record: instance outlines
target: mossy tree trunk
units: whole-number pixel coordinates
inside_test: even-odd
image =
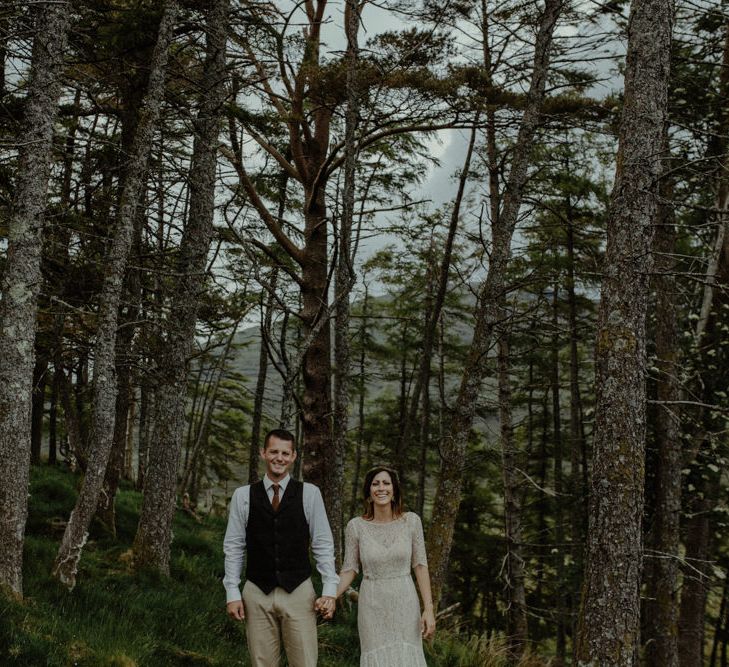
[[[42,227],[52,158],[54,124],[61,92],[61,75],[71,12],[67,2],[37,2],[33,8],[36,30],[34,38],[29,88],[24,111],[17,176],[8,229],[7,259],[2,276],[2,298],[0,304],[0,445],[0,587],[5,587],[18,596],[22,596],[22,555],[27,512],[31,435],[31,410],[38,295],[41,282]]]
[[[596,402],[594,443],[586,563],[574,662],[582,666],[613,665],[617,667],[637,664],[640,628],[640,607],[639,592],[643,555],[642,536],[646,417],[646,320],[651,243],[657,208],[657,184],[660,175],[667,102],[673,11],[673,0],[634,0],[631,7],[624,104],[620,132],[616,175],[608,216],[607,239],[596,345]]]
[[[117,385],[115,362],[118,318],[125,272],[132,241],[134,222],[150,151],[164,95],[168,55],[178,11],[177,1],[170,0],[163,5],[157,37],[149,67],[149,80],[125,171],[125,176],[116,219],[115,230],[104,278],[97,321],[94,355],[91,449],[84,482],[66,528],[53,568],[53,575],[69,588],[75,587],[78,562],[87,539],[89,526],[96,510],[113,442]]]
[[[207,41],[203,83],[210,87],[203,92],[200,109],[195,122],[195,135],[190,174],[190,212],[182,236],[178,267],[179,281],[172,300],[170,317],[166,321],[166,338],[162,353],[158,359],[158,382],[156,392],[156,418],[150,445],[142,508],[133,548],[135,565],[151,567],[168,575],[179,466],[185,427],[185,410],[187,395],[188,364],[194,342],[198,311],[206,286],[206,266],[213,230],[215,183],[218,143],[226,94],[226,52],[229,0],[217,0],[209,6],[206,24]]]
[[[134,341],[141,310],[141,283],[139,270],[134,267],[127,271],[125,293],[126,308],[122,310],[122,320],[117,339],[115,369],[117,376],[117,390],[112,447],[105,474],[103,487],[96,510],[96,516],[111,534],[116,536],[116,523],[115,500],[120,481],[124,473],[126,451],[129,434],[132,428],[130,421],[130,410],[134,403],[133,368],[135,364],[134,357],[135,345]],[[146,220],[145,211],[146,197],[141,193],[136,215],[134,234],[134,257],[132,264],[141,264],[141,238],[142,228]]]

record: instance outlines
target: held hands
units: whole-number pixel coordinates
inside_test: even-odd
[[[227,603],[226,608],[227,613],[229,617],[237,621],[241,622],[245,620],[245,613],[244,606],[242,600],[236,600]]]
[[[331,596],[321,596],[315,601],[314,606],[315,611],[321,615],[324,620],[330,620],[334,615],[336,608],[336,599]]]
[[[423,639],[430,639],[434,635],[435,629],[435,618],[433,608],[425,608],[421,616],[421,632]]]

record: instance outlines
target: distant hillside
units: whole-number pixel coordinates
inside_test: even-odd
[[[228,370],[242,374],[245,378],[245,383],[252,396],[255,389],[258,373],[261,338],[259,325],[255,325],[241,330],[234,339],[236,349],[229,355]],[[270,362],[268,366],[264,404],[264,412],[272,421],[276,421],[280,413],[283,381],[279,373]],[[381,373],[375,373],[371,362],[368,366],[367,399],[369,403],[374,402],[386,392],[397,395],[399,391],[399,382],[383,380]],[[451,320],[451,334],[456,334],[464,346],[470,343],[472,335],[472,322],[465,318]],[[370,334],[377,344],[384,343],[386,336],[383,326],[383,320],[375,318],[370,323]],[[390,298],[387,294],[371,298],[371,308],[377,312],[378,306],[385,306]],[[446,379],[446,392],[456,391],[461,377],[454,375]],[[465,303],[475,304],[475,298],[470,294]],[[487,388],[490,383],[495,393],[495,382],[487,383]],[[485,389],[489,394],[492,389]]]

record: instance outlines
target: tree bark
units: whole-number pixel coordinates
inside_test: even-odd
[[[703,664],[705,611],[711,577],[711,569],[708,562],[711,539],[711,527],[708,514],[713,505],[706,497],[699,497],[686,509],[692,513],[686,523],[685,558],[687,565],[684,574],[678,623],[678,654],[680,667],[693,667]],[[706,484],[696,490],[706,495]]]
[[[156,393],[157,416],[149,454],[149,465],[145,481],[143,503],[133,547],[135,566],[148,566],[168,575],[179,462],[184,432],[189,357],[193,347],[198,310],[205,288],[205,270],[213,229],[217,147],[222,120],[222,109],[225,99],[227,23],[230,0],[217,0],[210,5],[206,26],[206,58],[203,79],[210,87],[204,94],[195,125],[195,136],[190,174],[190,211],[181,242],[178,290],[173,297],[164,352],[159,359],[159,382]]]
[[[578,666],[613,665],[617,667],[637,664],[640,628],[639,590],[642,564],[642,528],[646,414],[645,375],[645,333],[651,242],[657,206],[656,187],[660,175],[667,102],[673,11],[672,0],[634,0],[631,8],[624,102],[615,180],[608,217],[607,242],[596,346],[596,409],[587,555],[575,656]]]
[[[359,89],[357,75],[359,56],[358,35],[360,20],[360,0],[345,0],[345,32],[347,40],[347,50],[345,55],[346,69],[345,152],[342,212],[339,221],[339,238],[335,284],[334,369],[333,442],[332,447],[333,459],[329,463],[337,481],[337,488],[328,501],[328,516],[334,538],[336,561],[341,562],[343,527],[344,462],[347,450],[347,437],[349,429],[349,380],[351,361],[349,333],[350,311],[350,293],[356,279],[353,267],[351,240],[354,213],[356,184],[355,175],[357,160],[356,132],[359,120]]]
[[[655,428],[657,455],[655,476],[656,494],[653,524],[648,542],[653,560],[650,568],[651,576],[647,581],[645,612],[647,627],[645,661],[646,667],[678,667],[678,571],[681,499],[681,440],[680,417],[676,403],[679,399],[678,319],[679,315],[676,302],[679,292],[676,279],[676,233],[670,201],[672,191],[665,187],[658,215],[654,242],[656,303],[655,308],[656,330],[655,336],[657,377],[657,410]]]
[[[492,221],[492,246],[487,275],[479,291],[474,334],[467,356],[450,428],[441,445],[441,464],[430,529],[428,535],[428,553],[435,603],[439,600],[448,565],[455,523],[460,503],[466,448],[481,386],[487,372],[486,360],[494,329],[500,317],[500,305],[504,290],[512,237],[522,200],[533,137],[540,122],[540,111],[543,103],[554,27],[562,7],[562,0],[547,0],[540,22],[535,48],[533,72],[525,110],[518,133],[502,208],[498,221]]]
[[[422,345],[416,379],[410,398],[410,402],[401,437],[399,460],[405,461],[417,420],[418,408],[430,374],[432,354],[437,330],[446,296],[454,242],[460,218],[461,206],[468,178],[477,133],[476,128],[478,117],[475,118],[464,164],[460,175],[457,193],[454,201],[439,272],[436,277],[437,289],[435,296],[426,312]]]
[[[51,387],[51,391],[49,405],[49,435],[48,458],[48,466],[55,466],[57,463],[58,441],[57,432],[58,434],[58,407],[59,387],[57,375],[57,371],[54,370]]]
[[[5,67],[8,54],[7,49],[7,44],[9,37],[10,18],[3,16],[0,19],[0,96],[4,96],[6,83],[5,71]]]
[[[555,573],[557,582],[565,582],[565,584],[557,586],[555,591],[556,633],[556,646],[555,667],[563,667],[566,659],[566,619],[567,615],[566,602],[570,583],[565,581],[564,544],[564,525],[562,505],[563,499],[563,451],[561,417],[559,357],[559,293],[558,284],[555,283],[553,291],[552,316],[553,336],[550,354],[551,358],[550,378],[552,401],[554,472],[554,491],[555,495],[554,508]]]
[[[8,228],[7,258],[2,277],[2,297],[0,304],[0,453],[0,587],[5,587],[18,596],[22,596],[22,554],[26,521],[29,477],[31,399],[38,296],[41,279],[41,264],[43,218],[52,159],[53,131],[61,89],[61,75],[70,16],[69,4],[64,2],[40,2],[35,4],[36,22],[29,87],[25,108],[17,179]]]
[[[124,276],[131,245],[134,222],[152,142],[164,95],[168,55],[178,10],[176,0],[168,0],[163,6],[156,43],[150,64],[149,80],[125,173],[125,177],[117,215],[116,226],[101,293],[94,351],[94,365],[91,450],[88,467],[76,505],[70,516],[53,569],[53,575],[71,590],[75,585],[78,563],[88,535],[88,528],[97,506],[113,441],[117,381],[114,367],[118,317]]]
[[[43,421],[45,409],[45,395],[47,380],[48,361],[36,353],[36,359],[33,374],[33,382],[31,424],[31,463],[34,465],[39,465],[41,461],[41,457],[43,426]]]
[[[258,472],[259,450],[263,446],[261,430],[263,405],[264,400],[268,366],[268,351],[263,339],[266,331],[270,331],[271,327],[274,302],[274,295],[271,291],[267,297],[265,307],[262,302],[261,341],[259,352],[259,362],[253,409],[251,432],[251,439],[249,451],[248,476],[248,484],[258,481]],[[277,283],[275,269],[270,280],[271,287],[274,291]]]
[[[291,162],[263,140],[259,142],[302,186],[304,198],[303,207],[304,228],[302,248],[290,239],[263,201],[238,152],[229,152],[229,158],[238,172],[239,180],[273,237],[297,267],[298,273],[288,265],[281,265],[299,286],[301,298],[300,315],[304,348],[301,370],[303,393],[300,403],[300,423],[303,442],[297,465],[301,464],[304,477],[321,488],[326,503],[331,502],[338,492],[340,481],[334,466],[329,464],[334,458],[331,417],[331,340],[329,304],[329,258],[326,190],[331,164],[327,161],[330,141],[330,129],[333,106],[317,102],[308,110],[309,80],[320,65],[320,38],[327,1],[319,0],[304,3],[306,19],[302,62],[287,84],[291,104],[288,110],[271,88],[263,65],[248,46],[248,53],[262,77],[271,104],[278,112],[288,131]],[[287,381],[292,382],[299,372],[298,364],[292,364]],[[283,58],[279,63],[282,71],[290,70],[290,64]],[[256,134],[254,128],[248,127],[248,131]]]
[[[509,648],[509,658],[515,664],[522,658],[528,639],[528,635],[524,561],[522,551],[521,481],[518,470],[519,462],[513,431],[511,401],[510,361],[508,341],[504,330],[498,342],[499,390],[499,407],[503,480],[504,490],[504,509],[506,556],[506,579],[507,637]]]
[[[106,470],[102,489],[96,511],[96,515],[110,533],[116,538],[115,498],[124,469],[128,437],[131,427],[129,415],[134,393],[132,371],[135,344],[134,340],[141,309],[141,282],[138,269],[134,268],[126,272],[126,301],[128,305],[117,336],[115,369],[117,377],[117,390],[112,447]],[[142,193],[135,218],[134,243],[135,264],[141,262],[141,234],[146,218],[144,214],[146,198]]]
[[[154,392],[150,386],[148,378],[146,378],[141,382],[140,393],[140,414],[138,430],[138,460],[136,484],[136,488],[141,491],[144,487],[144,481],[148,467],[149,445],[154,419]]]
[[[364,294],[362,306],[361,323],[359,331],[359,342],[360,346],[359,355],[358,400],[358,416],[357,437],[354,466],[352,477],[352,487],[349,516],[355,516],[360,506],[360,479],[365,441],[365,403],[367,379],[366,368],[368,335],[369,293],[368,283],[364,282]]]
[[[114,428],[112,446],[96,511],[96,516],[112,536],[116,537],[116,527],[115,498],[122,475],[127,439],[128,420],[132,389],[130,368],[118,365],[116,370],[118,381],[118,388],[115,406]]]
[[[729,592],[729,577],[724,582],[722,589],[722,594],[719,611],[714,628],[714,636],[712,642],[712,649],[709,661],[709,667],[716,667],[716,663],[719,645],[725,632],[724,627],[726,618],[727,600]]]
[[[64,455],[69,461],[73,470],[78,464],[84,471],[87,466],[87,444],[81,424],[82,417],[72,396],[72,380],[66,376],[62,368],[58,371],[60,396],[64,415],[64,425],[68,448]]]
[[[579,378],[579,359],[578,350],[579,336],[577,326],[577,305],[575,285],[574,225],[570,215],[567,225],[567,274],[566,287],[568,299],[570,342],[570,362],[569,366],[570,398],[570,459],[571,523],[572,558],[577,582],[581,581],[583,569],[583,549],[587,528],[586,524],[587,516],[585,505],[587,486],[585,479],[587,473],[586,466],[581,465],[585,450],[585,441]],[[573,598],[578,596],[579,592],[576,585],[573,589]],[[579,600],[571,604],[573,610],[578,607]]]

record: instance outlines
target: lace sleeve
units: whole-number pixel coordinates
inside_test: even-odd
[[[341,571],[351,570],[358,573],[360,561],[359,556],[359,540],[355,523],[357,519],[351,519],[347,525],[345,531],[345,555]]]
[[[416,513],[409,513],[409,521],[412,543],[412,561],[411,565],[414,569],[418,565],[428,566],[425,546],[425,542],[422,525],[420,518]]]

